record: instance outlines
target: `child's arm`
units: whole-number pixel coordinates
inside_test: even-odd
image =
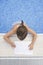
[[[31,51],[33,49],[35,41],[36,41],[37,36],[36,32],[31,29],[28,27],[26,26],[28,25],[25,25],[29,33],[30,32],[33,36],[33,38],[31,44],[29,46]]]
[[[16,47],[16,44],[15,46],[13,42],[9,37],[13,34],[15,34],[17,29],[17,25],[15,25],[10,32],[9,32],[4,35],[4,38],[12,47]]]

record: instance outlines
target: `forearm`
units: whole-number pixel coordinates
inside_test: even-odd
[[[37,36],[36,34],[35,37],[34,35],[31,43],[32,45],[33,43],[33,46],[36,40]]]
[[[9,43],[11,46],[13,43],[13,41],[8,37],[4,37],[5,41]]]

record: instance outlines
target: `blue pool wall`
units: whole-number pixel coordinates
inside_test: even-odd
[[[25,23],[32,29],[37,33],[43,33],[43,0],[0,0],[0,33],[5,33],[11,30],[11,29],[13,26],[11,25],[17,21],[24,20]]]

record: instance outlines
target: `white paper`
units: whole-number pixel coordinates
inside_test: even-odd
[[[19,54],[24,55],[32,55],[33,54],[33,50],[29,50],[29,49],[28,45],[32,42],[26,41],[15,41],[16,47],[14,50],[14,54],[18,54],[21,55]]]

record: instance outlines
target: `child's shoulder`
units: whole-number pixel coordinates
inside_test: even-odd
[[[13,28],[18,28],[20,26],[17,22],[17,24],[13,25]]]
[[[15,22],[12,24],[12,28],[18,27],[17,28],[20,26],[21,22],[19,21],[20,22]]]

